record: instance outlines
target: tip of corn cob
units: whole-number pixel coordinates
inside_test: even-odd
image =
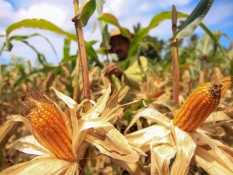
[[[209,87],[208,92],[209,90],[209,93],[211,96],[213,100],[220,99],[221,97],[222,84],[220,83],[212,83]]]

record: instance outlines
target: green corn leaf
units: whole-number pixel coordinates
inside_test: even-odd
[[[226,34],[225,33],[221,33],[221,35],[225,37],[228,41],[229,42],[229,46],[228,50],[232,50],[233,48],[233,42],[231,38],[232,37],[230,37]]]
[[[130,62],[134,59],[133,58],[137,53],[137,51],[144,37],[147,36],[150,31],[156,27],[160,25],[159,24],[166,20],[170,20],[172,15],[171,12],[162,12],[154,16],[148,26],[139,30],[135,35],[131,41],[131,43],[129,51],[129,56],[128,54],[129,59],[126,60],[125,63],[126,66],[122,66],[126,69],[128,66],[126,65],[130,65],[129,62]],[[223,54],[227,57],[228,57],[225,51],[221,45],[215,37],[213,33],[202,23],[199,23],[200,27],[207,33],[214,42],[220,49]],[[190,15],[181,12],[177,12],[178,18],[186,18]],[[167,30],[169,30],[168,28]]]
[[[57,69],[56,67],[46,67],[38,70],[37,69],[30,72],[31,73],[26,74],[23,76],[22,76],[16,80],[14,84],[12,90],[11,88],[12,93],[13,91],[19,84],[23,83],[31,77],[34,76],[38,76],[39,74],[43,74],[47,73],[51,71],[53,71]]]
[[[7,51],[11,51],[13,47],[13,44],[12,44],[10,39],[6,38],[6,41],[5,41],[3,49],[6,48]]]
[[[75,34],[70,33],[66,32],[57,26],[50,22],[46,20],[42,19],[27,19],[14,23],[11,25],[6,29],[6,38],[8,38],[11,33],[16,30],[23,27],[30,28],[37,28],[47,30],[58,34],[63,35],[70,39],[70,40],[77,41],[77,38]]]
[[[233,59],[230,64],[230,75],[233,76]]]
[[[201,22],[200,26],[209,36],[213,41],[219,48],[223,54],[227,58],[230,60],[229,56],[227,55],[225,50],[216,38],[214,34],[202,23]]]
[[[25,44],[33,50],[37,55],[37,57],[40,63],[45,66],[46,65],[48,64],[44,55],[45,54],[40,53],[37,49],[26,41],[25,40],[21,40],[19,41]]]
[[[38,33],[33,33],[35,34],[25,35],[18,35],[10,36],[12,37],[8,38],[8,42],[10,43],[14,40],[20,41],[24,41],[30,38],[35,37],[41,37],[46,40],[52,49],[57,59],[58,59],[57,53],[51,41],[46,37]],[[11,43],[11,48],[6,47],[8,51],[12,51],[11,50],[13,46]]]
[[[109,43],[110,43],[110,36],[108,32],[108,27],[107,23],[103,22],[102,21],[100,25],[102,36],[102,41],[101,45],[104,49],[105,50],[109,50],[111,47]]]
[[[105,2],[105,0],[99,0],[97,1],[96,2],[96,8],[98,13],[101,14],[103,13],[103,6]]]
[[[95,50],[94,51],[93,44],[97,43],[95,42],[97,41],[92,41],[88,42],[85,42],[85,45],[87,53],[91,60],[92,59],[96,64],[96,65],[100,67],[101,68],[103,68],[103,64],[99,61],[98,56]]]
[[[176,35],[176,38],[184,38],[190,36],[194,32],[197,27],[202,21],[208,12],[212,5],[214,0],[201,0],[200,2],[193,11],[188,17],[185,22],[181,25]]]
[[[109,13],[105,13],[101,14],[98,18],[100,20],[104,21],[117,27],[120,27],[119,21],[118,20],[115,16]]]
[[[12,32],[16,30],[24,27],[27,28],[37,28],[47,30],[52,32],[58,34],[65,36],[69,40],[77,42],[77,38],[75,34],[70,33],[66,32],[52,23],[43,19],[27,19],[15,23],[9,26],[6,30],[6,39],[5,46],[9,51],[12,47],[11,40],[14,39],[22,39],[34,36],[36,35],[34,34],[27,36],[19,36],[11,38],[9,36]],[[92,54],[90,56],[95,59],[97,64],[97,65],[101,65],[101,64],[98,59],[96,59],[96,52],[94,55],[95,50],[93,48],[89,51],[88,49],[87,52],[88,54]],[[88,43],[86,44],[87,48],[91,48],[91,47]],[[31,47],[31,44],[30,47],[33,48],[35,47]],[[36,52],[37,54],[38,56],[38,52]],[[28,42],[27,45],[29,46]],[[3,48],[2,49],[3,51]]]
[[[36,47],[33,46],[26,40],[31,38],[34,37],[39,37],[37,36],[41,37],[46,40],[51,47],[54,53],[58,60],[58,57],[55,49],[53,45],[49,40],[48,38],[44,37],[44,36],[37,33],[33,33],[35,34],[27,35],[15,35],[8,38],[8,42],[10,43],[11,47],[11,48],[6,48],[10,51],[9,49],[11,49],[13,47],[11,43],[13,41],[17,41],[22,43],[26,45],[32,49],[37,55],[37,57],[38,59],[41,64],[46,65],[47,63],[44,55],[37,50]],[[5,44],[6,46],[6,43]]]
[[[32,49],[37,55],[37,57],[39,61],[42,65],[46,65],[47,63],[45,58],[43,54],[38,51],[35,47],[30,44],[25,40],[19,39],[20,37],[15,37],[17,38],[18,38],[18,41],[26,45]],[[12,37],[12,41],[13,39],[14,37]]]
[[[113,25],[117,27],[117,29],[118,27],[122,35],[123,36],[129,39],[131,39],[131,35],[128,29],[124,27],[122,27],[119,23],[118,19],[113,15],[109,13],[104,13],[100,15],[98,19],[99,20],[100,20]]]
[[[69,59],[70,53],[70,45],[71,41],[69,39],[65,38],[64,40],[63,53],[63,61],[65,61]]]
[[[131,44],[129,52],[129,58],[130,58],[136,55],[138,48],[144,37],[147,36],[150,31],[156,27],[161,23],[166,20],[170,20],[171,18],[171,12],[161,12],[153,17],[151,21],[147,27],[141,29],[136,33],[131,42]],[[178,18],[185,18],[189,15],[178,12]],[[167,30],[169,30],[168,28]]]
[[[77,19],[80,19],[82,27],[85,26],[86,26],[87,23],[90,17],[91,17],[95,10],[96,6],[96,1],[94,0],[84,0],[81,5],[81,6],[77,15]]]
[[[73,41],[77,42],[77,38],[75,34],[69,33],[64,31],[60,28],[52,23],[46,20],[42,19],[27,19],[11,24],[6,30],[6,39],[4,44],[0,51],[0,55],[1,54],[5,47],[9,52],[11,50],[13,46],[11,42],[12,39],[19,39],[17,40],[24,39],[35,36],[39,36],[39,34],[34,34],[26,36],[15,36],[12,38],[10,36],[11,33],[16,30],[24,27],[25,28],[35,28],[42,29],[56,33],[64,36]],[[41,35],[40,36],[42,37],[49,43],[53,50],[57,58],[57,54],[51,42],[45,37]]]
[[[111,47],[109,43],[110,39],[110,37],[108,31],[108,24],[106,22],[99,20],[100,28],[102,37],[102,41],[101,46],[105,51],[110,49]],[[96,3],[96,8],[99,15],[100,13],[100,16],[103,12],[103,6],[105,1],[103,0],[98,0]]]

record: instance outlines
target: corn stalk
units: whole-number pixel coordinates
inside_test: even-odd
[[[172,46],[172,57],[173,71],[172,75],[173,79],[173,100],[176,105],[180,104],[179,103],[179,62],[178,45],[178,39],[176,38],[177,22],[177,12],[175,7],[173,4],[172,11],[172,29],[173,33]]]
[[[78,40],[77,39],[78,44],[79,54],[79,58],[77,57],[77,64],[79,60],[78,60],[80,58],[81,67],[82,69],[82,73],[84,89],[84,96],[86,99],[90,99],[90,87],[88,73],[87,55],[86,52],[84,39],[83,34],[82,27],[81,23],[80,18],[73,18],[74,24],[75,22],[76,33]],[[75,15],[77,15],[79,11],[79,1],[77,0],[73,0],[74,8],[75,11]],[[77,74],[79,73],[77,72],[76,72]],[[79,87],[74,87],[77,88]],[[75,92],[77,92],[76,90]]]
[[[79,1],[77,0],[73,0],[73,2],[75,13],[76,16],[72,19],[74,21],[76,30],[76,34],[78,39],[77,42],[78,42],[79,56],[78,55],[76,64],[78,64],[79,60],[78,59],[80,58],[81,67],[82,71],[83,84],[84,96],[85,99],[90,99],[90,91],[89,76],[88,71],[87,56],[85,47],[85,43],[83,35],[81,20],[82,19],[75,17],[78,15],[79,9]],[[83,159],[79,162],[80,170],[79,174],[84,174],[85,170],[85,166],[89,155],[89,147],[87,147],[87,149],[85,151],[84,159]],[[90,105],[91,104],[87,103],[84,108],[85,111],[87,111],[90,109]],[[78,92],[79,91],[75,89],[79,87],[77,85],[74,90],[74,92]],[[77,76],[79,72],[76,72]],[[74,94],[74,98],[76,94]],[[78,81],[78,79],[75,80]],[[75,84],[77,84],[76,82]]]

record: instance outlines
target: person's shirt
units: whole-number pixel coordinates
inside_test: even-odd
[[[137,89],[139,88],[140,82],[142,82],[145,77],[146,72],[148,69],[148,62],[146,57],[142,56],[141,56],[137,59],[124,71],[123,72],[121,79],[124,83],[132,88]],[[119,65],[120,67],[122,66],[120,65]],[[121,64],[123,63],[118,63]]]

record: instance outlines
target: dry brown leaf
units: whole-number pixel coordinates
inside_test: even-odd
[[[211,150],[218,158],[217,162],[222,162],[221,164],[226,166],[224,167],[230,168],[228,169],[232,171],[233,174],[233,159],[232,159],[233,157],[223,150],[221,150],[218,146],[219,142],[218,141],[218,145],[216,141],[209,137],[203,132],[199,131],[201,133],[193,133],[192,136],[194,139],[195,140],[200,140],[210,146]],[[225,148],[227,147],[226,145]]]
[[[13,127],[15,123],[15,121],[11,120],[8,121],[2,125],[0,127],[0,134],[1,132],[0,137],[0,147],[1,145],[1,144],[4,139],[7,135],[8,133]]]
[[[233,173],[232,169],[233,165],[233,150],[227,146],[219,143],[220,144],[215,143],[216,141],[206,135],[204,130],[200,129],[193,133],[186,132],[174,126],[171,121],[162,114],[157,111],[153,109],[147,108],[148,109],[141,110],[135,115],[128,127],[126,131],[141,117],[145,117],[145,118],[157,123],[157,124],[132,133],[127,135],[126,136],[130,143],[136,146],[141,148],[145,152],[149,150],[151,151],[151,174],[159,174],[184,175],[188,173],[189,169],[189,165],[192,158],[195,154],[196,147],[201,148],[205,148],[208,144],[211,149],[211,153],[219,158],[215,162],[215,164],[220,164],[217,166],[223,166]],[[217,119],[221,122],[225,121],[225,114],[220,112]],[[175,160],[171,166],[170,161],[175,154],[176,154]],[[198,155],[202,160],[204,155]],[[171,167],[171,173],[168,172]]]
[[[128,163],[133,163],[137,162],[139,158],[139,154],[132,148],[125,137],[116,129],[110,124],[104,124],[106,125],[95,129],[93,133],[87,135],[85,139],[88,142],[96,146],[100,151],[102,153],[119,160],[124,161]]]
[[[176,157],[171,170],[171,175],[177,175],[177,174],[181,175],[185,175],[188,173],[189,167],[190,162],[194,154],[196,147],[196,143],[188,133],[174,126],[173,128],[172,126],[172,133],[176,147]]]
[[[200,166],[207,172],[211,175],[218,175],[223,174],[225,175],[232,174],[232,171],[227,168],[220,160],[219,162],[219,157],[212,153],[200,147],[197,147],[195,155],[195,159]]]
[[[174,145],[172,144],[173,142],[170,134],[166,137],[163,137],[159,140],[153,140],[151,143],[151,174],[155,174],[162,175],[166,174],[169,175],[170,173],[169,167],[170,163],[170,160],[175,156],[176,152]]]
[[[138,163],[132,164],[128,164],[123,161],[118,160],[116,159],[112,159],[112,160],[114,163],[115,164],[121,167],[126,170],[132,175],[146,175],[146,173],[142,166]]]
[[[50,152],[45,148],[36,140],[34,136],[30,135],[31,136],[28,136],[21,138],[15,142],[17,143],[14,144],[14,148],[19,150],[19,151],[23,152],[27,154],[44,155],[48,154],[47,155],[51,154],[52,153],[48,153]]]
[[[165,128],[166,127],[155,125],[148,127],[138,131],[136,131],[127,135],[126,136],[130,143],[135,146],[142,149],[142,150],[146,152],[150,150],[150,145],[153,140],[157,141],[164,137],[167,137],[170,133],[170,131]]]
[[[230,118],[225,112],[221,111],[219,111],[211,113],[209,117],[205,120],[205,123],[211,122],[212,124],[212,122],[225,121],[229,120]]]
[[[69,162],[55,158],[47,157],[38,157],[26,163],[21,163],[10,167],[0,172],[0,175],[9,175],[7,174],[16,175],[31,175],[29,174],[38,175],[60,175],[55,173],[61,168],[69,164]]]
[[[147,109],[144,109],[138,112],[131,121],[127,128],[126,127],[125,133],[127,133],[127,132],[132,125],[141,117],[143,117],[147,119],[150,119],[152,121],[162,125],[163,126],[169,126],[171,122],[170,120],[158,111],[154,109],[149,108],[145,108]]]
[[[51,174],[79,174],[80,169],[79,160],[83,160],[86,150],[90,143],[96,146],[100,151],[109,156],[130,163],[136,163],[139,159],[139,154],[146,154],[138,148],[130,145],[125,137],[109,123],[109,120],[113,119],[122,113],[122,108],[132,104],[132,103],[122,105],[118,105],[119,91],[115,91],[111,97],[109,97],[111,91],[110,86],[106,91],[106,92],[96,103],[88,100],[88,103],[91,102],[95,105],[90,110],[82,112],[82,108],[87,100],[84,100],[81,104],[77,104],[74,100],[58,91],[54,89],[57,96],[66,103],[69,108],[69,115],[63,112],[57,104],[48,98],[48,99],[61,114],[72,140],[72,154],[74,155],[75,161],[64,161],[54,156],[52,152],[49,152],[40,145],[41,141],[40,137],[38,137],[38,133],[32,128],[32,124],[28,118],[21,116],[13,116],[12,122],[23,121],[27,127],[32,133],[36,139],[36,140],[32,137],[27,137],[19,140],[15,146],[20,150],[26,153],[43,155],[31,161],[23,164],[17,164],[3,171],[13,175],[15,172],[24,174],[30,172],[32,172],[39,169],[40,173],[38,174],[50,174],[50,168],[51,170]],[[91,136],[87,133],[92,131],[96,131]],[[81,118],[77,118],[77,112],[80,112]],[[61,165],[55,165],[59,162],[64,162]],[[43,159],[43,164],[39,161]],[[45,126],[49,128],[49,125]],[[14,170],[16,166],[17,170]],[[28,167],[31,166],[31,169]],[[47,169],[45,169],[47,165]],[[52,167],[56,166],[56,168]]]

